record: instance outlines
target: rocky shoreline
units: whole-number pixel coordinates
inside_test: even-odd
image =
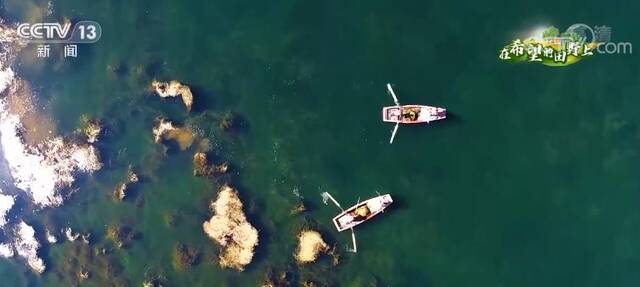
[[[39,108],[27,82],[17,77],[11,68],[15,56],[24,45],[15,34],[15,29],[0,23],[0,85],[0,143],[2,147],[1,158],[8,168],[13,181],[13,185],[29,199],[34,207],[38,209],[61,206],[68,194],[68,188],[72,186],[78,173],[90,174],[102,168],[99,151],[90,143],[70,139],[56,134],[54,121]],[[5,219],[5,215],[10,211],[14,203],[14,196],[0,192],[0,229],[11,238],[0,244],[0,256],[5,257],[17,256],[25,260],[30,268],[37,273],[43,273],[47,267],[38,254],[41,244],[34,228],[20,218]]]

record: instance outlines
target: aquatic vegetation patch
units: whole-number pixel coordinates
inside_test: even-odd
[[[210,176],[219,174],[223,174],[227,172],[229,168],[229,163],[225,162],[219,165],[210,164],[206,153],[202,152],[198,152],[194,154],[193,161],[194,171],[193,169],[194,176]]]
[[[295,205],[290,211],[290,215],[298,215],[303,213],[306,212],[307,208],[306,207],[302,201],[301,201]]]
[[[220,245],[223,246],[219,258],[219,264],[223,267],[236,269],[240,271],[253,260],[254,249],[258,244],[258,231],[249,223],[243,210],[243,204],[238,195],[237,191],[228,185],[224,185],[219,191],[216,200],[211,203],[211,208],[214,214],[210,220],[203,223],[203,228],[206,234]]]
[[[320,254],[329,250],[328,246],[322,238],[321,234],[319,232],[312,230],[303,230],[298,236],[298,246],[297,251],[295,255],[296,260],[301,264],[315,262]]]
[[[258,286],[265,287],[280,287],[297,286],[295,280],[295,276],[292,271],[288,268],[281,270],[277,270],[269,268],[265,274],[262,283]]]
[[[220,130],[225,131],[229,131],[236,126],[237,122],[237,121],[236,117],[234,113],[230,111],[226,111],[220,118],[218,126]]]
[[[125,180],[119,183],[116,187],[114,191],[114,196],[117,200],[121,201],[125,200],[126,197],[131,185],[139,182],[139,177],[137,173],[135,172],[131,166],[129,166],[128,172]]]
[[[102,124],[96,119],[91,118],[90,116],[85,114],[80,117],[80,128],[82,132],[85,136],[88,143],[93,143],[97,142],[99,137],[103,130]]]
[[[176,126],[170,121],[163,118],[159,118],[156,122],[156,125],[153,129],[154,141],[157,143],[161,143],[165,140],[174,140],[179,146],[181,150],[185,150],[189,148],[193,143],[195,139],[195,135],[192,129],[188,127],[182,127]]]
[[[115,224],[112,224],[107,227],[106,238],[113,242],[117,248],[126,248],[140,235],[137,231],[127,226]]]
[[[193,248],[182,243],[178,243],[174,246],[173,257],[173,263],[175,268],[179,270],[183,270],[196,264],[199,259],[200,254],[197,250]]]

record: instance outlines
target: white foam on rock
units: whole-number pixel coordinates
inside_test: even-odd
[[[53,244],[57,243],[57,239],[56,236],[47,229],[45,232],[45,236],[48,242],[52,244]]]
[[[57,193],[61,188],[72,183],[74,170],[87,171],[97,170],[96,161],[101,166],[98,161],[86,157],[97,156],[96,151],[91,147],[73,145],[67,146],[60,137],[58,141],[47,142],[37,146],[25,146],[21,133],[24,128],[18,116],[10,114],[7,110],[5,100],[0,98],[0,143],[2,147],[2,154],[16,186],[30,195],[34,203],[39,206],[54,206],[62,204],[62,197]],[[46,268],[44,261],[38,256],[38,250],[41,245],[37,240],[35,230],[23,221],[17,224],[7,223],[6,216],[15,203],[14,196],[4,195],[0,189],[0,229],[9,237],[7,241],[0,244],[0,257],[5,258],[17,256],[25,259],[28,266],[36,273],[43,273]],[[18,37],[15,27],[8,26],[0,18],[0,95],[4,96],[17,82],[17,77],[11,67],[19,50],[27,44]]]
[[[14,256],[14,251],[12,245],[3,243],[0,243],[0,257],[6,258],[10,258]]]
[[[27,261],[27,265],[34,271],[37,273],[42,273],[45,271],[46,267],[43,260],[37,254],[40,244],[35,237],[35,230],[30,226],[24,222],[21,222],[17,227],[15,240],[13,244],[17,255],[23,258]]]
[[[2,69],[2,63],[0,63],[0,93],[1,93],[10,85],[13,80],[15,76],[15,74],[11,68]]]
[[[66,143],[62,137],[57,137],[47,141],[35,147],[26,146],[21,136],[22,125],[18,116],[9,113],[6,109],[6,103],[0,99],[0,139],[4,152],[4,156],[8,165],[16,187],[28,193],[35,204],[42,207],[53,206],[60,206],[63,202],[63,196],[59,193],[60,189],[70,186],[74,181],[76,172],[92,172],[102,168],[97,151],[92,145],[79,145],[71,143]]]
[[[20,120],[22,116],[9,111],[7,102],[4,98],[0,98],[0,143],[2,147],[0,157],[3,157],[11,176],[14,186],[26,193],[37,207],[55,207],[61,205],[64,200],[62,190],[74,182],[76,174],[80,172],[89,173],[96,171],[102,168],[97,149],[93,145],[75,143],[60,136],[52,137],[35,144],[26,144],[23,136],[26,129]],[[24,258],[28,266],[36,273],[43,273],[46,268],[44,261],[38,256],[38,250],[41,245],[37,240],[35,230],[23,221],[6,223],[6,215],[15,203],[15,197],[4,195],[0,189],[0,228],[4,234],[10,237],[6,242],[0,242],[0,257],[8,258],[15,256]],[[21,89],[12,89],[19,85],[20,80],[11,68],[18,53],[26,44],[17,34],[15,27],[8,26],[0,18],[0,97]],[[54,235],[47,231],[46,238],[51,244],[57,241]],[[31,96],[19,94],[10,96]]]
[[[63,230],[66,237],[68,241],[73,242],[79,238],[80,236],[80,234],[78,233],[74,233],[72,229],[69,227],[68,227]]]
[[[14,205],[15,201],[14,197],[12,196],[2,194],[2,192],[0,189],[0,228],[1,228],[7,223],[6,219],[6,215]]]
[[[153,129],[154,141],[159,144],[162,140],[165,134],[171,131],[176,129],[176,128],[171,121],[161,118],[160,118],[157,123],[155,127]]]

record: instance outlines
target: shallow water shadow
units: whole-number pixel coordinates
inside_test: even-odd
[[[447,111],[447,117],[444,121],[435,122],[440,126],[446,127],[444,126],[458,125],[463,123],[463,118],[460,116],[458,114]]]
[[[411,205],[408,203],[411,202],[407,200],[401,195],[392,195],[393,202],[390,206],[385,209],[384,213],[388,215],[388,214],[392,214],[402,209],[409,209]]]
[[[251,208],[245,208],[245,212],[249,223],[255,227],[258,231],[259,245],[255,248],[252,262],[246,267],[246,271],[250,272],[255,271],[262,261],[268,261],[268,253],[267,248],[271,243],[271,236],[269,228],[265,218],[258,215],[261,214],[261,210],[265,210],[263,203],[258,201],[254,198],[244,200],[251,200]],[[237,187],[243,195],[244,193],[244,198],[247,198],[246,194],[248,194],[246,187]]]
[[[9,13],[6,9],[2,3],[0,3],[0,18],[4,20],[7,23],[18,23],[22,20],[20,19],[12,13]]]
[[[190,85],[190,88],[194,97],[193,105],[191,111],[192,114],[200,113],[204,112],[208,110],[213,110],[216,105],[216,99],[217,93],[211,90],[198,85]]]
[[[234,120],[233,118],[234,123],[232,127],[228,130],[233,134],[239,134],[248,133],[250,130],[251,125],[247,118],[243,115],[242,114],[234,113]]]
[[[144,72],[148,78],[154,79],[158,79],[163,77],[164,73],[164,61],[160,59],[151,59],[145,64],[144,65]]]

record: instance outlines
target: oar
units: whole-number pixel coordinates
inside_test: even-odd
[[[399,102],[390,84],[391,83],[387,83],[387,88],[390,94],[393,98],[396,105],[396,106],[400,106]],[[396,124],[393,130],[391,138],[389,143],[392,144],[396,134],[399,127],[399,123],[396,123]]]
[[[355,233],[353,229],[354,228],[349,229],[351,230],[352,238],[353,248],[352,250],[348,250],[354,253],[357,253],[357,247]]]
[[[390,139],[390,142],[388,143],[392,144],[396,134],[399,127],[399,123],[396,123],[396,124],[393,130],[392,135]]]
[[[353,249],[351,249],[347,248],[347,251],[355,253],[357,253],[357,247],[355,233],[353,229],[353,227],[350,228],[350,229],[352,236]],[[358,200],[356,206],[357,207],[359,205],[360,199],[358,196]]]
[[[331,200],[341,211],[345,211],[343,209],[337,201],[327,192],[324,192],[320,194],[323,197],[323,201],[326,205],[327,201],[326,200],[327,198]]]
[[[389,92],[393,98],[396,105],[396,106],[400,106],[399,102],[390,84],[391,83],[387,83],[387,88]]]
[[[344,212],[343,208],[340,205],[328,192],[325,192],[321,193],[322,197],[323,197],[323,201],[326,205],[327,202],[326,199],[330,199],[338,208]],[[352,235],[353,249],[346,248],[350,252],[356,253],[357,252],[357,248],[355,234],[353,228],[350,228]],[[359,200],[358,198],[358,202],[359,204]]]

